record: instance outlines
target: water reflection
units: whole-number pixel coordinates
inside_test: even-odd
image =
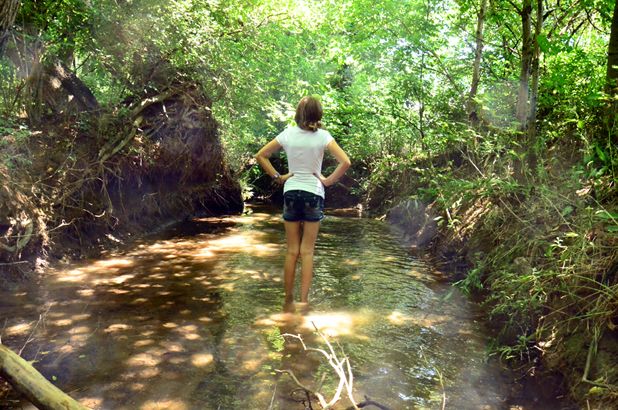
[[[455,293],[448,301],[444,297],[449,289],[435,280],[422,263],[408,255],[384,225],[377,221],[332,217],[325,219],[316,249],[315,274],[311,307],[283,307],[282,269],[284,234],[279,216],[258,209],[250,215],[225,218],[203,218],[175,226],[165,234],[142,241],[129,250],[51,273],[39,287],[1,296],[0,313],[4,327],[1,341],[18,349],[30,338],[22,352],[43,374],[89,407],[104,409],[262,409],[303,409],[307,400],[287,376],[275,373],[275,369],[290,369],[305,384],[315,386],[321,383],[323,391],[331,395],[338,381],[330,367],[318,355],[306,353],[294,340],[283,341],[283,333],[300,334],[308,345],[320,347],[323,342],[313,332],[314,325],[338,343],[350,359],[354,372],[355,397],[362,399],[365,395],[394,409],[419,408],[440,408],[445,394],[449,409],[501,409],[506,388],[499,371],[484,361],[484,338],[467,301]]]

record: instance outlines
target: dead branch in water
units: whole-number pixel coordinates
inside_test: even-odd
[[[2,344],[0,344],[0,376],[7,380],[16,391],[23,395],[38,408],[44,410],[87,410],[88,408],[82,405],[69,396],[51,383],[28,362]]]
[[[359,408],[364,408],[369,406],[373,406],[381,410],[391,410],[390,408],[383,405],[370,399],[369,397],[365,396],[364,395],[365,400],[364,401],[357,404],[358,409]],[[353,408],[354,407],[350,407],[346,410],[352,410]]]
[[[325,335],[320,332],[314,324],[316,331],[328,347],[328,351],[322,349],[307,347],[300,335],[290,334],[286,333],[281,336],[286,337],[296,338],[302,344],[304,351],[310,351],[317,352],[324,356],[330,365],[339,377],[339,383],[336,391],[331,400],[327,401],[324,395],[319,392],[319,389],[314,389],[304,385],[297,378],[292,371],[275,369],[276,372],[288,374],[293,381],[301,388],[315,396],[323,409],[330,409],[340,400],[343,389],[347,388],[348,397],[354,409],[358,409],[356,402],[352,395],[352,386],[353,380],[351,376],[351,368],[347,357],[340,359],[335,352],[331,344],[328,340]]]
[[[389,408],[371,400],[365,396],[365,401],[357,403],[353,396],[353,374],[351,365],[348,358],[340,345],[342,357],[340,358],[326,336],[320,332],[316,325],[312,323],[316,332],[321,338],[327,346],[327,350],[311,347],[307,347],[301,336],[287,333],[281,336],[297,339],[303,347],[304,351],[311,351],[319,353],[324,356],[331,367],[339,377],[339,382],[334,396],[328,401],[320,391],[322,383],[321,381],[316,388],[312,388],[301,383],[292,371],[275,369],[276,373],[287,374],[294,382],[294,383],[307,393],[312,395],[317,398],[322,409],[331,409],[341,398],[344,388],[345,388],[348,399],[352,405],[347,409],[356,410],[371,405],[375,406],[383,410],[389,410]]]

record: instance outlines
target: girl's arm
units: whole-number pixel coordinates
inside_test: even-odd
[[[326,188],[336,183],[345,173],[350,166],[351,162],[347,154],[340,147],[334,139],[326,147],[329,152],[335,157],[338,162],[338,166],[336,168],[327,178],[322,175],[316,175],[320,180]]]
[[[278,182],[283,183],[293,175],[289,173],[284,175],[280,175],[275,169],[269,159],[272,154],[280,150],[282,147],[276,139],[273,139],[259,150],[255,157],[258,163],[266,173]]]

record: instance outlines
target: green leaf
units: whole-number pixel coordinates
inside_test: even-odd
[[[549,41],[545,35],[540,35],[537,37],[537,41],[539,45],[539,47],[543,53],[547,53],[550,52],[551,46],[550,42]]]
[[[595,213],[597,217],[603,220],[618,220],[618,213],[606,211],[607,210],[600,210]]]
[[[574,208],[572,206],[568,205],[562,210],[561,214],[562,216],[566,216],[571,214],[573,212]]]
[[[606,153],[597,145],[595,145],[595,150],[600,160],[604,162],[607,162],[608,158]]]

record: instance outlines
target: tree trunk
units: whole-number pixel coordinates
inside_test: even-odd
[[[524,0],[522,8],[520,12],[522,24],[522,48],[521,65],[519,87],[516,110],[516,117],[519,121],[521,130],[525,131],[527,127],[527,122],[529,110],[528,107],[530,70],[532,57],[531,20],[531,15],[532,7],[531,0]]]
[[[618,1],[616,1],[614,9],[608,48],[608,58],[606,79],[607,81],[606,90],[608,94],[613,95],[618,94]]]
[[[611,134],[611,139],[615,141],[618,140],[618,133],[616,130],[616,123],[618,119],[618,103],[615,98],[618,94],[618,1],[616,1],[613,14],[608,50],[608,55],[606,79],[605,91],[610,96],[608,105],[606,111],[606,116],[607,126]]]
[[[537,109],[538,93],[540,74],[540,53],[539,37],[541,34],[543,22],[543,0],[537,0],[536,15],[535,33],[533,41],[534,46],[533,51],[531,71],[530,106],[527,133],[527,142],[529,165],[532,170],[536,169],[537,162],[536,141],[536,129]]]
[[[50,382],[25,360],[13,352],[5,346],[0,344],[0,375],[9,382],[16,391],[23,395],[38,408],[44,410],[87,410],[87,408],[76,401],[56,387]]]
[[[476,101],[476,97],[480,80],[480,66],[483,48],[483,30],[485,15],[487,4],[487,0],[481,0],[481,4],[477,19],[476,40],[476,44],[475,57],[473,65],[473,71],[471,84],[467,104],[467,111],[469,120],[474,126],[479,122],[478,110],[478,105]]]
[[[8,37],[10,30],[14,23],[17,13],[19,6],[19,0],[0,0],[0,56],[2,56],[4,52],[4,46]]]
[[[59,61],[51,63],[34,62],[32,73],[28,79],[28,86],[31,103],[27,110],[29,119],[35,123],[39,122],[47,115],[74,115],[86,112],[97,113],[100,107],[93,93],[65,64]]]

